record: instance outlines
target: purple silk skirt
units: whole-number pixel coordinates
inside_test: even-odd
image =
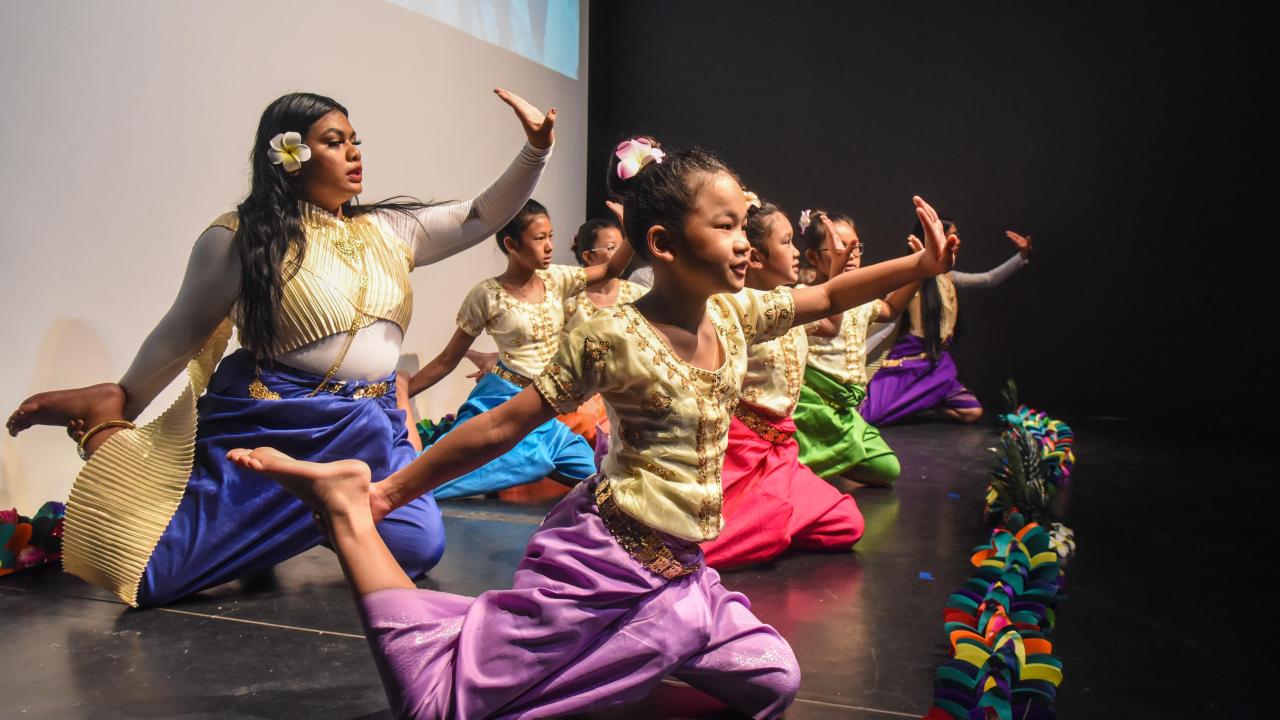
[[[881,367],[869,383],[867,395],[858,409],[863,419],[875,426],[893,424],[925,410],[936,408],[964,408],[981,407],[976,397],[958,381],[955,363],[948,352],[943,350],[935,361],[912,357],[926,352],[922,338],[908,334],[900,337],[888,355],[888,360],[908,359],[897,365]]]
[[[699,569],[675,580],[666,580],[650,572],[623,549],[602,522],[594,499],[595,478],[581,483],[554,507],[530,539],[510,589],[489,591],[475,598],[422,589],[387,589],[361,597],[361,616],[394,713],[403,718],[534,718],[586,711],[640,699],[669,674],[754,717],[778,717],[795,698],[800,672],[787,641],[753,615],[746,597],[722,587],[718,573],[702,564],[698,545],[663,536],[678,561]]]

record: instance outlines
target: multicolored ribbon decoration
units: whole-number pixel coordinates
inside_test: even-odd
[[[1041,523],[1047,521],[1054,496],[1068,481],[1074,461],[1071,427],[1027,406],[1016,404],[1016,386],[1009,380],[1005,396],[1016,410],[1001,416],[1001,441],[983,512],[984,521],[994,526],[988,544],[976,547],[970,560],[976,572],[949,598],[944,611],[944,627],[950,642],[953,657],[936,670],[933,702],[925,720],[1041,720],[1055,717],[1053,702],[1064,673],[1048,637],[1056,620],[1056,599],[1063,582],[1062,565],[1075,547],[1070,529],[1055,523],[1048,532]]]

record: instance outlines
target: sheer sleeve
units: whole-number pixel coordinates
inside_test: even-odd
[[[208,338],[229,315],[239,293],[240,271],[239,254],[233,245],[233,231],[223,226],[214,226],[207,229],[195,242],[178,294],[170,308],[144,341],[125,374],[119,381],[127,396],[125,416],[130,419],[136,418],[150,403],[183,369]]]
[[[967,273],[956,271],[950,273],[951,278],[957,288],[989,288],[999,285],[1015,272],[1030,262],[1019,253],[1016,254],[994,269],[981,273]]]
[[[471,247],[494,234],[517,213],[532,194],[552,153],[552,148],[540,150],[526,143],[505,172],[487,188],[472,200],[447,203],[422,209],[409,214],[381,209],[377,214],[379,219],[410,246],[416,268],[439,261]]]

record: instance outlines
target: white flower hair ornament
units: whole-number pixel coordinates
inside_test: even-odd
[[[811,209],[805,209],[800,214],[798,223],[801,233],[805,233],[811,222]]]
[[[615,155],[619,161],[617,168],[618,177],[624,180],[628,180],[635,176],[643,167],[652,162],[661,163],[666,155],[663,151],[654,147],[649,140],[642,138],[635,138],[621,141],[615,149]]]
[[[748,206],[756,208],[757,210],[761,209],[762,205],[761,201],[755,192],[744,190],[744,195]]]
[[[302,138],[299,132],[291,131],[276,135],[269,142],[268,156],[273,164],[282,165],[285,172],[294,173],[301,169],[302,163],[310,159],[311,151],[309,147],[301,142]]]

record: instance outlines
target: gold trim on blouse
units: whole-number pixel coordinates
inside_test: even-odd
[[[487,331],[498,346],[500,360],[512,371],[530,378],[538,376],[557,351],[564,322],[564,299],[580,292],[586,285],[585,269],[575,266],[553,265],[545,270],[536,271],[544,286],[543,299],[534,303],[516,297],[506,290],[496,278],[489,278],[474,286],[463,301],[457,316],[457,326],[469,335],[476,336]]]
[[[795,314],[789,288],[766,292],[747,290],[731,295],[718,295],[708,299],[707,314],[723,353],[723,365],[713,371],[692,366],[675,354],[661,334],[630,304],[611,306],[567,335],[552,361],[533,384],[557,413],[567,413],[598,392],[604,398],[612,429],[609,453],[602,463],[602,474],[608,477],[614,502],[629,516],[665,535],[696,543],[716,538],[721,529],[721,475],[729,425],[747,363],[747,348],[751,340],[766,342],[787,332]]]

